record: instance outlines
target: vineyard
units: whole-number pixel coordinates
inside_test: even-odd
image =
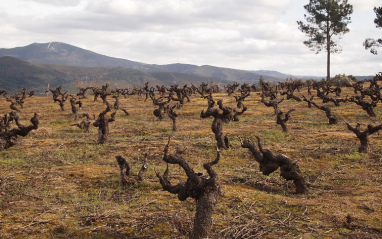
[[[325,91],[321,88],[309,88],[305,85],[300,89],[272,91],[272,86],[267,85],[246,91],[239,87],[203,92],[206,88],[198,87],[183,99],[168,89],[151,90],[150,98],[138,93],[124,94],[111,89],[84,92],[81,98],[75,92],[67,97],[75,100],[60,102],[65,94],[52,90],[45,96],[26,96],[22,107],[11,109],[17,105],[10,95],[0,96],[0,112],[2,116],[18,110],[17,119],[19,125],[30,126],[32,117],[38,117],[38,127],[24,136],[18,136],[12,145],[0,150],[0,238],[188,238],[193,231],[197,200],[191,196],[181,201],[180,196],[163,189],[166,182],[174,185],[187,180],[189,175],[179,163],[167,164],[164,159],[184,158],[196,173],[203,173],[205,178],[213,178],[219,181],[218,197],[212,216],[210,238],[382,238],[382,143],[381,126],[382,108],[379,95],[368,95],[366,90],[372,88],[373,81],[355,86],[342,87],[340,91]],[[266,173],[262,161],[244,145],[247,144],[257,148],[260,141],[264,157],[268,151],[287,159],[300,170],[305,188],[299,189],[295,180],[279,174],[285,167]],[[367,146],[363,149],[356,132],[367,131]],[[374,103],[372,115],[361,106],[361,100]],[[128,162],[131,172],[123,171],[122,158]],[[212,161],[213,174],[202,165]],[[84,118],[88,120],[88,130],[80,125]],[[231,108],[228,118],[218,118]],[[100,133],[106,120],[106,135]],[[10,129],[18,126],[12,121]]]

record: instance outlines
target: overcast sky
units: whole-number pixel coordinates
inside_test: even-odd
[[[248,70],[274,70],[289,74],[326,76],[326,51],[316,54],[302,43],[308,39],[298,28],[296,21],[303,20],[305,11],[303,7],[310,0],[99,0],[0,0],[0,48],[10,48],[28,45],[32,43],[63,42],[105,55],[151,64],[159,64],[182,63],[200,65],[207,65]],[[373,7],[382,5],[381,0],[348,0],[353,6],[352,22],[348,26],[351,31],[338,40],[343,49],[341,54],[332,54],[331,74],[374,75],[382,70],[382,49],[379,49],[379,55],[373,55],[361,45],[366,38],[382,38],[382,29],[375,28]]]

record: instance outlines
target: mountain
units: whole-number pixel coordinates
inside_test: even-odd
[[[290,77],[295,78],[295,76],[294,75],[281,73],[277,71],[262,70],[258,70],[256,71],[251,71],[251,72],[262,75],[267,76],[273,76],[271,77],[286,79]]]
[[[7,56],[0,58],[0,87],[6,91],[13,92],[17,90],[21,90],[22,87],[27,87],[29,91],[30,89],[37,90],[45,90],[48,84],[56,85],[60,85],[64,84],[69,80],[65,73],[60,72],[53,68],[47,65],[41,65],[28,62],[12,57]]]
[[[148,81],[152,84],[168,85],[173,84],[183,84],[192,83],[197,84],[201,82],[211,82],[226,84],[235,82],[242,83],[257,84],[261,76],[266,82],[274,82],[283,81],[288,78],[299,79],[314,79],[319,80],[323,77],[305,76],[296,76],[268,70],[252,71],[240,70],[206,65],[200,66],[180,63],[163,65],[149,64],[111,57],[100,54],[64,43],[56,42],[48,43],[34,43],[27,46],[8,49],[4,48],[0,49],[0,87],[8,91],[13,91],[26,86],[29,90],[44,91],[49,83],[50,87],[56,87],[60,85],[69,89],[76,90],[75,84],[82,80],[86,80],[88,84],[99,84],[107,82],[113,86],[123,88],[130,86],[141,86]],[[362,77],[362,79],[372,77]]]
[[[0,57],[0,88],[10,92],[15,92],[20,91],[23,86],[29,90],[33,90],[40,93],[45,91],[47,87],[54,88],[62,85],[64,89],[70,92],[77,92],[76,85],[81,84],[88,86],[99,86],[106,83],[110,84],[112,88],[126,88],[132,86],[142,86],[148,81],[152,85],[165,85],[194,83],[198,84],[202,82],[209,82],[217,80],[214,78],[174,72],[150,72],[127,68],[119,67],[84,67],[37,63],[25,61],[20,59],[8,56]],[[222,81],[226,85],[229,81]]]
[[[82,67],[120,67],[151,72],[169,72],[189,74],[202,77],[214,78],[214,81],[246,82],[257,82],[261,75],[267,81],[281,81],[286,79],[269,74],[265,71],[260,73],[234,69],[203,65],[205,66],[199,66],[187,64],[174,64],[162,65],[148,64],[117,58],[107,56],[64,43],[56,42],[51,42],[49,43],[34,43],[27,46],[8,49],[0,48],[0,57],[5,56],[10,56],[31,62],[38,63],[57,64],[62,65]]]
[[[34,43],[27,46],[8,49],[0,48],[0,56],[10,56],[31,62],[67,65],[71,66],[94,67],[122,67],[136,69],[143,68],[145,64],[137,62],[116,58],[106,56],[87,50],[67,44],[58,42],[52,42],[50,43]]]

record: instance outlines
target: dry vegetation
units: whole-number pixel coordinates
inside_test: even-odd
[[[173,194],[163,191],[154,171],[163,172],[167,165],[162,161],[164,147],[170,135],[173,147],[188,148],[184,156],[196,171],[204,172],[202,165],[216,156],[216,142],[211,129],[212,118],[200,119],[200,112],[207,107],[207,100],[195,96],[178,111],[177,121],[178,131],[172,132],[172,121],[168,117],[158,122],[152,112],[155,108],[151,101],[144,102],[144,96],[120,97],[120,104],[130,115],[118,110],[114,122],[108,126],[110,130],[108,141],[104,144],[97,144],[97,128],[91,126],[89,134],[70,124],[75,123],[68,102],[64,111],[48,97],[35,96],[26,99],[20,118],[26,126],[35,111],[39,113],[40,127],[23,138],[19,138],[16,145],[0,152],[0,238],[185,238],[191,232],[196,203],[191,199],[181,202]],[[354,133],[348,130],[342,118],[354,126],[359,122],[365,127],[369,123],[376,125],[381,123],[382,109],[381,102],[376,108],[376,118],[371,118],[356,104],[348,102],[331,109],[339,118],[339,124],[329,125],[325,113],[315,108],[307,109],[307,103],[285,100],[279,105],[281,110],[295,109],[288,123],[288,133],[283,133],[280,126],[276,124],[273,109],[264,106],[259,95],[253,92],[244,102],[248,110],[240,117],[240,122],[230,122],[224,125],[224,132],[230,139],[232,148],[221,151],[221,160],[214,168],[218,175],[221,185],[221,194],[214,215],[213,238],[382,238],[382,137],[379,132],[370,136],[370,148],[368,154],[358,153],[359,142]],[[281,178],[277,172],[267,176],[262,175],[255,161],[247,149],[240,148],[239,136],[256,142],[255,135],[260,136],[264,147],[286,155],[298,163],[308,185],[308,194],[295,195],[294,183]],[[148,170],[143,181],[131,186],[122,184],[115,156],[121,155],[128,160],[135,176],[142,166],[144,154],[149,151]],[[83,105],[79,112],[97,115],[106,108],[100,101],[93,103],[93,96],[83,100]],[[170,165],[170,177],[174,183],[186,179],[183,170],[175,165]],[[235,99],[224,93],[213,94],[215,100],[224,98],[225,105],[236,105]],[[9,113],[9,102],[0,97],[0,113]],[[350,88],[344,94],[352,94]]]

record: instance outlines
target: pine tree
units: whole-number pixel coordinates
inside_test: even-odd
[[[373,54],[377,55],[377,48],[382,46],[382,38],[376,39],[367,38],[363,44],[366,50],[370,49],[370,52]],[[377,28],[382,28],[382,7],[374,7],[374,11],[376,14],[376,18],[374,19],[374,23],[375,23]]]
[[[304,44],[318,53],[322,50],[325,49],[327,53],[327,80],[330,80],[330,53],[340,53],[342,49],[333,39],[334,35],[338,35],[340,39],[344,33],[350,32],[347,26],[351,21],[350,15],[353,13],[353,6],[349,4],[347,0],[310,0],[308,4],[304,6],[309,15],[304,14],[307,24],[301,21],[297,21],[298,28],[309,37],[309,40],[303,42]]]

